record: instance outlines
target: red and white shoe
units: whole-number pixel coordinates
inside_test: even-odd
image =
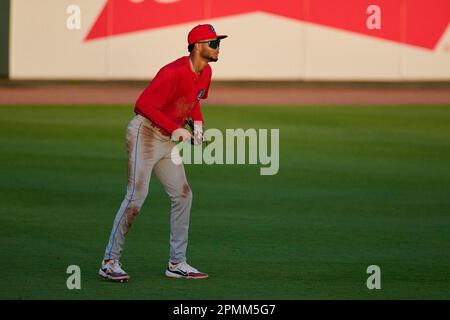
[[[129,280],[130,276],[121,268],[121,264],[119,260],[113,259],[109,260],[103,260],[99,272],[100,277],[104,279],[106,279],[119,282],[126,282]]]
[[[167,277],[176,278],[197,279],[203,279],[208,278],[208,274],[199,271],[191,266],[185,262],[182,262],[177,264],[173,264],[169,262],[168,267],[166,270],[165,274]]]

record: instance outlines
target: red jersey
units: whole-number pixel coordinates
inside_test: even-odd
[[[167,136],[171,135],[174,130],[180,127],[184,127],[186,119],[191,116],[194,121],[204,121],[200,109],[200,99],[207,99],[212,73],[211,68],[208,64],[197,76],[192,70],[190,65],[189,56],[184,56],[168,64],[159,70],[157,74],[148,86],[144,90],[141,94],[136,103],[134,111],[149,119],[159,127],[161,132]]]

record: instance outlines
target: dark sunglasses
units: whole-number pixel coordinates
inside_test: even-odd
[[[214,39],[216,40],[204,41],[200,41],[197,43],[208,43],[209,47],[213,49],[217,49],[220,45],[220,39]]]

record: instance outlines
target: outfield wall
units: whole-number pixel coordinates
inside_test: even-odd
[[[11,0],[10,19],[9,75],[11,79],[147,79],[152,77],[162,65],[187,53],[186,37],[189,30],[199,23],[209,22],[214,25],[218,33],[230,35],[222,42],[220,60],[213,67],[215,80],[360,80],[380,81],[427,80],[450,80],[450,0],[330,0],[159,0]]]

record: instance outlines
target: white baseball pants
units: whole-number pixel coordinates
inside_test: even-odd
[[[128,182],[126,195],[116,215],[107,247],[105,251],[104,259],[119,259],[123,249],[125,238],[134,220],[139,213],[148,193],[151,175],[153,170],[171,199],[170,235],[170,262],[177,263],[185,261],[188,239],[189,218],[192,201],[192,194],[186,178],[183,164],[178,165],[171,161],[172,148],[176,145],[169,138],[163,135],[155,128],[151,126],[151,121],[140,115],[136,115],[129,123],[127,128],[126,139],[128,158]]]

